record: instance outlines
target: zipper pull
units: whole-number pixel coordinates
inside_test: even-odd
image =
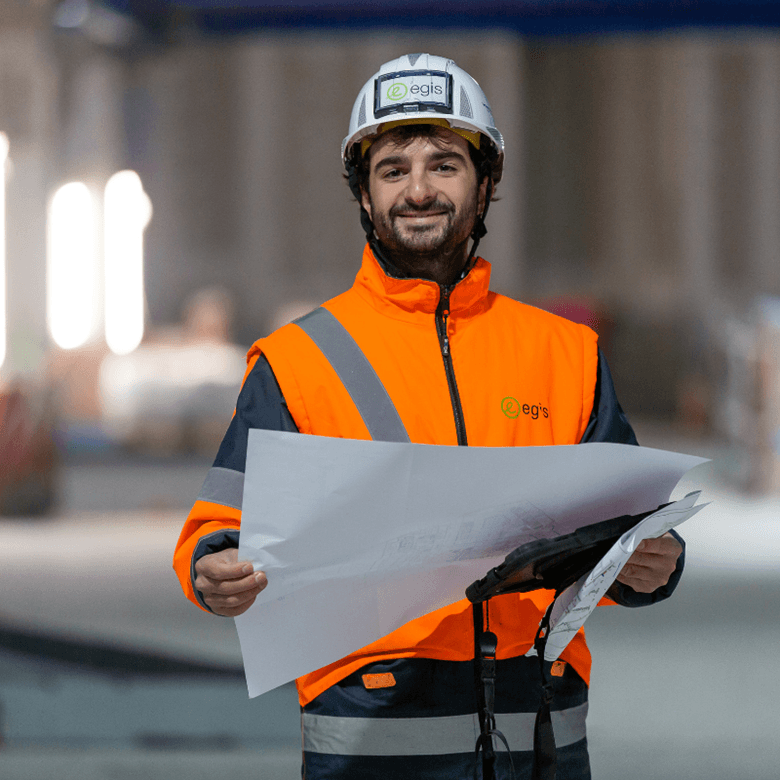
[[[449,312],[450,311],[446,310],[443,313],[443,354],[448,357],[449,353],[449,347],[448,330],[447,326],[448,322]]]

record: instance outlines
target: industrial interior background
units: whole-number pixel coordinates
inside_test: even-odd
[[[455,2],[449,14],[432,3],[227,3],[216,0],[1,0],[0,10],[0,352],[0,776],[11,778],[200,778],[227,769],[274,780],[299,773],[298,714],[290,686],[248,701],[233,623],[201,614],[183,599],[169,565],[175,539],[227,425],[251,342],[352,284],[364,238],[342,173],[339,150],[356,92],[381,63],[410,51],[448,55],[477,78],[489,97],[508,149],[505,173],[480,251],[493,265],[494,289],[595,326],[610,362],[619,396],[643,444],[711,456],[680,488],[700,486],[714,503],[682,529],[688,543],[688,572],[674,600],[647,611],[600,610],[588,624],[595,660],[590,725],[594,778],[776,778],[780,627],[780,11],[762,2],[633,2],[491,2],[472,12]],[[121,171],[135,171],[143,246],[142,329],[128,347],[111,347],[109,287],[109,182]],[[56,204],[67,192],[86,192],[94,230],[93,265],[79,265],[80,283],[57,285]],[[81,316],[81,336],[67,330]]]

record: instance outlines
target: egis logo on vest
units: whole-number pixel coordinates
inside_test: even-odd
[[[549,409],[541,404],[530,404],[526,403],[522,404],[514,397],[509,396],[502,399],[501,406],[501,410],[505,415],[511,419],[518,418],[521,414],[530,417],[533,421],[541,418],[545,419],[549,418]]]

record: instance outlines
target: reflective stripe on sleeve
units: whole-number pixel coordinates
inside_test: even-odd
[[[198,496],[198,500],[219,504],[236,509],[241,510],[242,506],[244,478],[244,474],[238,471],[221,467],[212,467],[208,473]]]
[[[316,344],[336,372],[358,410],[373,440],[408,443],[410,439],[396,408],[373,367],[351,335],[331,312],[320,307],[295,321]]]
[[[357,718],[319,715],[303,712],[303,737],[304,751],[323,754],[358,756],[393,756],[442,755],[474,752],[474,745],[480,732],[477,714],[454,716],[410,718]],[[535,713],[496,713],[496,728],[504,734],[512,751],[533,751]],[[588,705],[586,702],[575,707],[551,713],[556,745],[563,747],[581,741],[586,735],[586,717]]]

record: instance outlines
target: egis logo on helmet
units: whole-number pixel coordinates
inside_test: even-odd
[[[419,98],[425,98],[433,96],[442,96],[444,92],[442,85],[433,83],[415,84],[408,85],[403,82],[395,82],[388,87],[386,94],[387,99],[396,102],[401,101],[409,95]]]

